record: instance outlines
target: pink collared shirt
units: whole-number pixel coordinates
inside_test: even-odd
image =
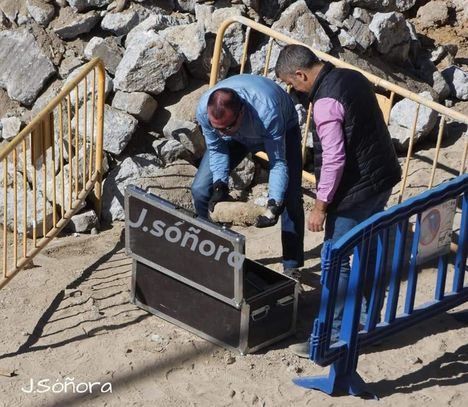
[[[344,111],[343,105],[338,101],[332,98],[321,98],[314,103],[313,110],[313,118],[316,125],[317,133],[322,145],[322,163],[320,180],[317,186],[317,191],[316,198],[327,203],[332,202],[336,191],[341,180],[346,160],[345,151],[345,140],[343,131]]]

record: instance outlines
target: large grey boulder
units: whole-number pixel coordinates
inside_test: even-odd
[[[253,53],[249,55],[250,70],[252,74],[263,75],[265,67],[269,47],[268,43],[264,43],[258,50]],[[271,51],[269,63],[267,69],[267,76],[274,80],[274,68],[280,52],[282,47],[275,41],[274,42]]]
[[[158,110],[159,114],[155,115],[158,127],[163,128],[167,123],[169,119],[176,119],[196,122],[196,111],[200,98],[204,92],[208,90],[208,85],[204,83],[189,91],[177,93],[178,94],[171,94],[167,97],[161,100],[160,106]]]
[[[67,231],[78,233],[82,233],[90,231],[94,228],[99,228],[99,220],[95,211],[91,209],[86,211],[78,213],[71,218],[66,228]]]
[[[175,205],[191,211],[195,211],[192,202],[191,187],[194,176],[197,170],[195,166],[185,161],[179,160],[169,164],[162,168],[157,169],[151,178],[142,179],[140,183],[143,188],[156,195],[171,202]]]
[[[182,15],[173,15],[175,16],[160,14],[152,14],[136,26],[128,33],[126,37],[125,46],[128,48],[130,44],[134,39],[138,40],[140,35],[145,32],[150,31],[158,32],[167,28],[179,25],[184,25],[192,23],[194,20],[192,16]]]
[[[104,129],[103,150],[116,155],[121,154],[129,142],[136,130],[138,122],[134,117],[124,112],[118,110],[105,104],[104,117]]]
[[[352,16],[363,23],[368,24],[372,21],[372,16],[369,12],[368,10],[358,7],[357,7],[353,9],[353,11]]]
[[[344,28],[345,26],[348,36],[344,38],[347,39],[353,43],[358,44],[362,50],[367,50],[371,46],[375,39],[374,35],[367,24],[361,20],[351,15],[344,23]],[[346,46],[340,41],[342,46]],[[358,16],[362,16],[362,14],[358,14]]]
[[[408,99],[404,99],[401,101],[396,103],[391,110],[389,124],[389,129],[393,139],[398,143],[401,149],[406,149],[408,145],[411,134],[413,123],[418,104]],[[438,114],[433,110],[421,104],[419,111],[414,140],[416,142],[420,139],[429,134],[436,125]],[[425,91],[418,94],[432,102],[433,98],[429,92]]]
[[[468,2],[465,1],[467,0],[452,0],[452,5],[454,6],[457,16],[457,20],[462,24],[468,20]]]
[[[438,95],[437,100],[442,101],[450,96],[450,87],[449,85],[443,76],[438,70],[435,64],[430,60],[430,56],[428,52],[419,51],[418,56],[413,63],[414,66],[418,68],[417,74],[423,81],[432,86],[433,90]]]
[[[72,56],[68,57],[65,57],[62,61],[59,68],[59,75],[61,78],[65,78],[69,76],[73,71],[83,65],[83,60],[79,58]]]
[[[34,117],[59,93],[63,86],[63,81],[59,80],[56,80],[50,84],[47,88],[36,100],[31,110],[31,117]]]
[[[202,157],[206,148],[204,138],[199,127],[195,123],[185,120],[171,119],[163,129],[164,136],[168,139],[174,139],[180,142],[191,154],[196,160]]]
[[[229,180],[229,185],[230,189],[233,189],[243,191],[247,190],[251,185],[254,179],[255,175],[255,164],[250,153],[235,169],[231,172]]]
[[[335,21],[342,22],[348,17],[350,10],[350,5],[348,1],[344,0],[339,1],[330,3],[325,13],[325,15],[328,21],[333,22]]]
[[[46,83],[56,72],[52,63],[42,51],[32,35],[26,31],[4,31],[0,32],[0,87],[6,89],[9,97],[27,106],[31,106],[34,102]]]
[[[11,23],[15,23],[19,13],[21,5],[20,2],[16,1],[4,0],[0,0],[0,9],[2,12],[1,14],[5,16]]]
[[[0,119],[0,138],[2,138],[9,141],[13,139],[19,132],[22,124],[21,120],[17,117],[8,117]]]
[[[212,22],[212,17],[214,10],[215,12],[215,7],[214,5],[204,4],[197,4],[195,7],[195,18],[196,22],[197,22],[203,26],[203,30],[208,32]]]
[[[125,220],[124,202],[125,188],[129,185],[143,186],[144,179],[154,177],[161,165],[157,157],[149,154],[139,154],[125,159],[121,164],[110,171],[103,184],[103,195],[102,216],[106,221]]]
[[[207,34],[205,37],[206,46],[201,55],[198,59],[187,64],[188,72],[195,78],[207,81],[210,77],[215,41],[215,37],[211,34]],[[225,79],[230,68],[232,58],[224,47],[221,52],[219,68],[218,80]]]
[[[449,16],[449,10],[448,5],[446,1],[439,1],[435,0],[437,1],[432,1],[423,6],[418,9],[417,16],[419,23],[422,28],[430,28],[444,25],[448,22]]]
[[[149,95],[143,92],[138,92],[128,93],[120,91],[117,91],[113,99],[112,106],[118,109],[126,112],[134,116],[139,120],[145,122],[149,122],[157,108],[158,105],[156,100]]]
[[[387,55],[391,59],[398,62],[406,61],[410,47],[410,32],[405,19],[402,13],[392,12],[390,13],[376,13],[373,18],[372,22],[369,24],[369,28],[375,36],[376,40],[375,42],[377,50],[382,54]]]
[[[304,0],[296,1],[284,11],[278,21],[277,21],[272,25],[272,29],[285,33],[293,38],[301,41],[314,48],[324,52],[329,52],[332,48],[331,40],[328,36],[318,20],[308,7]]]
[[[439,102],[440,101],[442,101],[446,99],[450,96],[451,90],[449,83],[446,80],[442,74],[442,73],[435,69],[432,74],[432,81],[428,82],[433,84],[432,85],[432,86],[435,92],[437,93]],[[468,96],[468,91],[467,93],[467,98]]]
[[[202,27],[199,23],[193,23],[186,25],[178,25],[166,28],[158,33],[169,42],[179,53],[183,54],[187,62],[196,61],[201,55],[206,46],[205,38],[205,34]]]
[[[301,41],[321,51],[327,52],[332,49],[332,44],[330,39],[314,14],[309,9],[304,0],[300,0],[295,2],[283,12],[279,20],[272,25],[272,29],[279,31],[293,38]],[[269,44],[265,41],[258,50],[249,56],[249,60],[251,72],[255,74],[263,74],[267,55],[269,47]],[[274,40],[271,52],[267,73],[269,77],[273,78],[274,67],[280,51],[282,47]]]
[[[105,105],[104,114],[104,126],[103,149],[106,151],[115,155],[120,155],[126,147],[136,130],[138,122],[134,117],[124,112],[107,105]],[[88,110],[87,117],[88,117],[86,130],[88,139],[90,138],[93,133],[91,115],[91,107],[88,103]],[[79,134],[84,135],[84,122],[82,119],[85,111],[83,106],[79,111],[79,116],[81,120],[79,120]],[[97,135],[97,118],[94,114],[94,134]],[[72,125],[73,132],[76,127],[73,120]]]
[[[96,11],[90,11],[84,14],[79,14],[75,13],[68,8],[64,8],[60,10],[59,18],[53,21],[52,26],[55,33],[61,38],[65,40],[70,40],[75,38],[82,34],[88,33],[97,25],[100,20],[100,17]]]
[[[258,15],[262,18],[267,25],[271,25],[281,15],[284,10],[294,2],[294,0],[273,0],[269,1],[255,0],[241,0],[247,7],[251,8],[256,11]],[[310,3],[316,3],[318,0],[314,0]],[[320,7],[324,4],[319,4]]]
[[[114,83],[116,89],[122,90],[128,92],[147,92],[153,94],[159,94],[164,90],[166,79],[179,71],[184,60],[183,55],[177,52],[169,43],[169,42],[154,32],[143,32],[138,41],[131,42],[126,50],[122,59],[116,70]]]
[[[101,22],[101,26],[104,30],[112,32],[114,35],[119,36],[124,35],[130,32],[139,22],[139,17],[137,12],[129,10],[119,13],[107,13]]]
[[[93,37],[88,43],[85,48],[84,53],[85,57],[89,60],[96,57],[100,58],[103,62],[105,66],[106,70],[112,74],[115,74],[116,69],[122,58],[124,50],[118,43],[114,37],[111,36],[106,38],[97,37]]]
[[[75,9],[80,12],[82,12],[86,10],[98,8],[101,8],[110,4],[110,3],[115,0],[67,0],[70,5],[71,6]]]
[[[26,4],[28,12],[35,21],[39,24],[46,27],[53,18],[55,14],[55,9],[52,5],[42,0],[27,0]]]
[[[356,39],[354,36],[350,35],[351,34],[347,31],[343,29],[341,29],[338,35],[338,39],[342,47],[345,47],[349,49],[355,49],[357,44]]]
[[[223,41],[224,47],[231,59],[231,66],[235,67],[240,65],[243,53],[243,46],[245,38],[244,30],[240,24],[232,24],[225,32]],[[214,10],[209,21],[206,22],[206,31],[216,34],[222,23],[227,19],[234,16],[241,16],[244,14],[240,8],[228,7]]]
[[[173,162],[177,160],[182,159],[187,161],[191,159],[191,155],[182,144],[178,140],[174,139],[158,139],[153,142],[152,146],[155,151],[156,155],[160,158],[165,165]]]
[[[449,85],[452,97],[462,100],[468,100],[468,72],[463,70],[458,67],[454,66],[450,66],[442,71],[443,76]]]

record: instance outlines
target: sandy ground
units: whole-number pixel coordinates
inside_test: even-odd
[[[291,354],[286,347],[298,339],[292,337],[253,355],[242,356],[214,345],[139,309],[129,302],[131,262],[125,255],[121,223],[95,237],[90,235],[70,236],[55,240],[35,261],[37,267],[23,272],[1,292],[0,313],[3,328],[0,343],[0,366],[1,406],[216,406],[353,405],[375,404],[373,400],[363,400],[352,397],[331,397],[321,393],[296,387],[290,380],[297,376],[325,374],[329,371]],[[391,406],[399,405],[463,406],[467,395],[468,327],[452,318],[453,310],[390,339],[378,346],[366,350],[359,360],[358,371],[381,398],[380,405]],[[319,283],[319,262],[320,236],[307,233],[307,252],[306,293],[301,301],[301,313],[304,318],[299,327],[299,336],[304,335],[317,308]],[[279,228],[267,230],[238,229],[247,235],[247,254],[275,268],[279,267]],[[30,381],[49,380],[49,386],[72,379],[76,385],[86,382],[112,383],[112,393],[81,394],[70,391],[66,393],[25,393],[30,387]],[[426,272],[420,275],[420,284],[428,290],[434,280],[434,273]]]

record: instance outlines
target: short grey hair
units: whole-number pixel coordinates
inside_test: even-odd
[[[277,77],[289,76],[295,73],[299,69],[309,69],[320,62],[317,56],[307,47],[296,44],[291,44],[284,47],[281,51],[276,62],[275,71]]]

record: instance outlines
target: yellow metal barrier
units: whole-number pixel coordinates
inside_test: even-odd
[[[266,77],[270,66],[272,49],[274,40],[286,44],[299,44],[309,47],[321,60],[331,62],[338,67],[352,69],[359,71],[374,85],[389,92],[389,97],[382,95],[377,95],[379,105],[388,124],[391,109],[396,95],[406,98],[416,103],[416,111],[413,118],[413,125],[409,134],[409,144],[406,159],[403,166],[403,177],[397,201],[402,202],[406,187],[410,161],[412,155],[418,117],[421,105],[433,110],[440,115],[439,128],[435,152],[432,164],[432,168],[427,187],[430,188],[434,185],[434,181],[436,169],[439,164],[439,155],[445,124],[448,119],[468,125],[468,116],[435,102],[426,99],[417,94],[383,79],[377,76],[311,47],[307,45],[242,16],[234,16],[225,20],[218,29],[213,56],[210,80],[210,86],[214,86],[218,80],[224,35],[228,27],[233,24],[241,24],[246,27],[246,32],[240,68],[240,73],[244,72],[248,56],[249,41],[252,29],[269,37],[263,73]],[[466,162],[468,150],[468,138],[465,133],[465,142],[460,164],[459,175],[466,171]],[[309,130],[312,105],[308,105],[307,120],[303,137],[303,157],[305,153],[305,146]],[[315,176],[303,170],[303,178],[315,184]],[[256,155],[263,159],[267,159],[266,153],[261,152]]]
[[[105,71],[102,62],[98,59],[94,59],[85,65],[80,72],[14,139],[0,150],[0,221],[2,237],[1,244],[2,259],[1,266],[0,288],[4,287],[16,274],[30,264],[32,260],[67,224],[73,215],[82,208],[87,196],[94,188],[96,213],[100,216],[101,196]]]

